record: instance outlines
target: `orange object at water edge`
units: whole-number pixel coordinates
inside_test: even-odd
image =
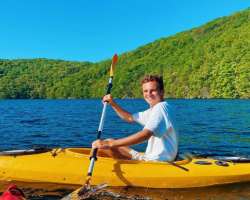
[[[10,184],[8,187],[3,193],[0,197],[0,200],[25,200],[25,196],[21,189],[20,189],[14,184]]]

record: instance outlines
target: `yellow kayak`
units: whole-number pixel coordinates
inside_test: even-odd
[[[250,181],[250,165],[249,161],[243,162],[226,161],[204,158],[196,158],[183,160],[172,163],[164,162],[153,162],[122,160],[117,160],[107,157],[99,156],[96,162],[91,183],[95,185],[106,183],[110,186],[129,186],[153,188],[178,188],[201,187],[206,186]],[[67,148],[63,149],[59,148],[46,151],[37,152],[36,150],[0,152],[0,181],[16,181],[29,182],[52,183],[56,183],[76,185],[80,185],[84,183],[88,169],[90,149],[86,148]]]

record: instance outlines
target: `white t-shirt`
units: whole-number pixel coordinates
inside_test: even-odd
[[[173,161],[177,155],[178,147],[178,143],[175,129],[173,125],[173,121],[171,118],[171,113],[169,105],[165,102],[160,102],[147,110],[133,114],[133,120],[145,127],[143,129],[147,129],[153,132],[153,134],[148,141],[148,143],[144,157],[144,159],[148,161],[153,160],[166,161]]]

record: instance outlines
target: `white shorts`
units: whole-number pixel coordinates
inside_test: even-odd
[[[129,152],[130,156],[131,154],[131,159],[134,160],[144,160],[145,162],[145,159],[144,154],[136,151],[137,150],[131,149]]]

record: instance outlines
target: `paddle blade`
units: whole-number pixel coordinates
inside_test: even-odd
[[[118,60],[118,58],[117,54],[115,54],[112,59],[112,61],[110,69],[110,76],[113,77],[114,73],[115,66]]]

